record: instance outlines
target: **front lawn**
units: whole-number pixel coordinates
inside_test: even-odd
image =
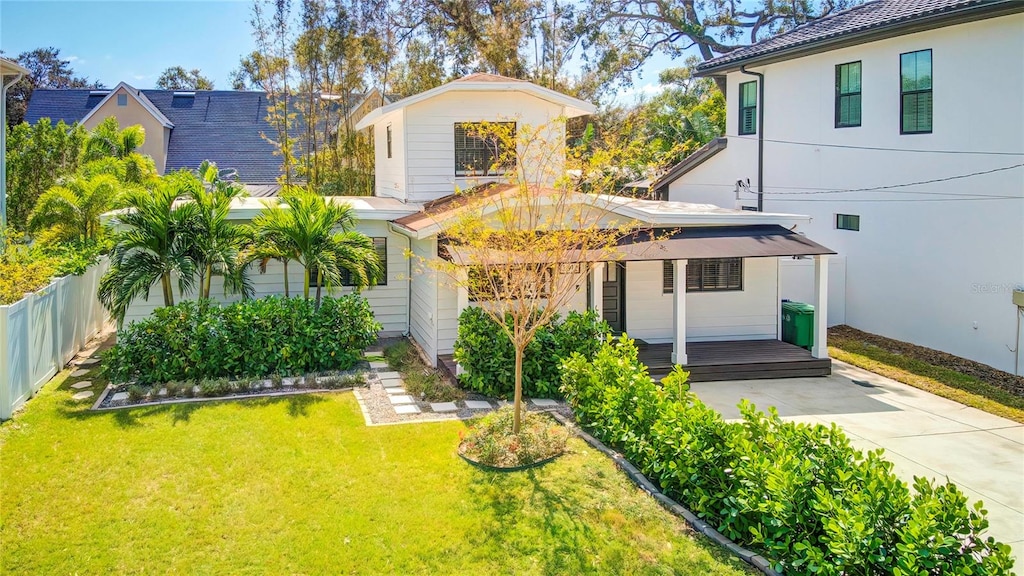
[[[73,400],[64,374],[29,403],[25,412],[0,427],[0,572],[7,574],[80,573],[254,574],[501,573],[532,574],[622,573],[719,575],[748,573],[742,564],[700,539],[626,480],[607,459],[573,438],[571,454],[534,471],[504,475],[479,471],[456,456],[462,421],[367,428],[352,393],[293,396],[286,398],[148,407],[94,414]]]

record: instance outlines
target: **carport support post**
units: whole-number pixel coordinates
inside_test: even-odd
[[[815,294],[816,294],[814,317],[812,356],[816,358],[828,358],[827,340],[828,314],[827,302],[828,290],[828,255],[815,255],[814,260]]]
[[[591,297],[590,308],[595,311],[599,319],[603,318],[603,292],[604,270],[606,264],[603,262],[593,262],[591,269]]]
[[[686,344],[686,281],[687,259],[673,261],[673,322],[674,330],[673,351],[671,355],[671,363],[679,365],[687,365]]]
[[[463,311],[469,307],[468,278],[468,269],[464,266],[459,266],[455,272],[457,297],[457,318],[460,318]],[[461,375],[464,371],[460,364],[456,364],[456,376]]]

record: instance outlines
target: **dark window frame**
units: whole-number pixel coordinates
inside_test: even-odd
[[[757,108],[760,103],[758,102],[757,81],[739,83],[739,113],[737,131],[738,135],[757,135],[758,125]],[[747,86],[753,86],[753,105],[749,104],[745,105],[745,94]],[[749,131],[745,131],[744,127],[745,123],[745,116],[748,110],[751,112],[753,129]]]
[[[500,176],[515,169],[514,160],[512,164],[500,165],[497,161],[506,153],[501,147],[502,143],[495,140],[482,138],[468,134],[468,127],[479,126],[483,122],[455,122],[453,126],[454,152],[454,174],[458,177],[483,177]],[[467,155],[479,155],[479,164],[486,164],[486,168],[470,167],[471,163],[467,161]],[[491,124],[505,126],[512,125],[512,138],[516,137],[517,122],[487,122]],[[467,144],[472,141],[478,142],[473,148],[466,146],[460,148],[460,140]]]
[[[387,158],[390,159],[393,157],[393,150],[392,146],[393,142],[393,138],[392,125],[388,124],[386,127],[386,146]]]
[[[686,268],[686,292],[731,292],[744,290],[744,258],[737,257],[733,258],[717,258],[689,259]],[[720,266],[723,264],[735,265],[738,269],[736,282],[730,282],[728,278],[723,282],[709,282],[706,273],[709,268],[716,265]],[[663,281],[662,286],[663,294],[674,294],[674,269],[673,260],[663,260]],[[724,282],[725,286],[715,286]]]
[[[835,213],[835,228],[841,230],[856,231],[860,231],[860,215]]]
[[[933,132],[934,110],[934,61],[932,48],[901,53],[899,67],[900,97],[900,113],[899,117],[900,131],[900,135],[930,134]],[[908,55],[924,53],[926,51],[929,55],[929,87],[926,89],[905,90],[903,83],[903,58]],[[904,111],[908,95],[909,96],[919,97],[924,94],[928,94],[930,101],[930,107],[928,123],[929,127],[927,130],[906,130]],[[915,125],[919,124],[920,115],[915,120]],[[919,82],[919,78],[915,75],[915,82]]]
[[[862,123],[862,95],[863,73],[862,61],[856,61],[837,64],[835,68],[836,72],[835,97],[835,128],[861,127]],[[842,92],[842,74],[843,68],[855,66],[856,64],[860,78],[858,90]],[[845,99],[849,102],[856,101],[858,113],[857,114],[858,120],[856,123],[848,122],[842,122],[841,117],[842,103]]]

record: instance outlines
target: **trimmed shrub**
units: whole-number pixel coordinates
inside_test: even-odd
[[[773,408],[766,415],[745,401],[741,404],[742,422],[728,423],[680,385],[681,374],[674,375],[671,384],[660,388],[649,379],[631,340],[624,338],[602,345],[591,361],[574,355],[563,366],[562,389],[580,424],[621,452],[664,491],[733,540],[762,552],[780,572],[797,574],[872,575],[1008,574],[1012,564],[1008,547],[982,535],[989,525],[980,503],[969,509],[965,496],[951,483],[936,485],[925,479],[916,478],[913,493],[892,471],[881,450],[865,452],[853,448],[840,428],[783,421]]]
[[[523,392],[526,397],[560,398],[560,364],[574,353],[591,358],[611,329],[592,309],[582,313],[571,312],[563,318],[557,316],[547,325],[538,330],[533,340],[526,348],[523,360]],[[515,354],[512,344],[505,332],[486,312],[476,306],[464,309],[459,318],[458,338],[454,346],[454,358],[465,371],[459,378],[460,384],[466,388],[491,397],[510,398],[514,394]]]
[[[150,318],[132,324],[118,335],[117,345],[106,352],[103,363],[110,379],[114,382],[160,383],[175,380],[196,382],[209,379],[226,378],[262,377],[348,369],[361,360],[363,350],[375,341],[380,328],[366,299],[354,294],[335,298],[324,298],[318,309],[312,301],[299,298],[271,297],[234,303],[222,307],[210,301],[186,302],[156,310]]]

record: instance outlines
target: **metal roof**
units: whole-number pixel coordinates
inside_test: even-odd
[[[699,75],[721,74],[738,69],[742,65],[761,65],[823,51],[950,25],[960,24],[979,19],[1015,13],[1024,12],[1024,1],[1018,0],[873,0],[801,25],[790,31],[755,44],[737,49],[699,64],[697,68]]]

